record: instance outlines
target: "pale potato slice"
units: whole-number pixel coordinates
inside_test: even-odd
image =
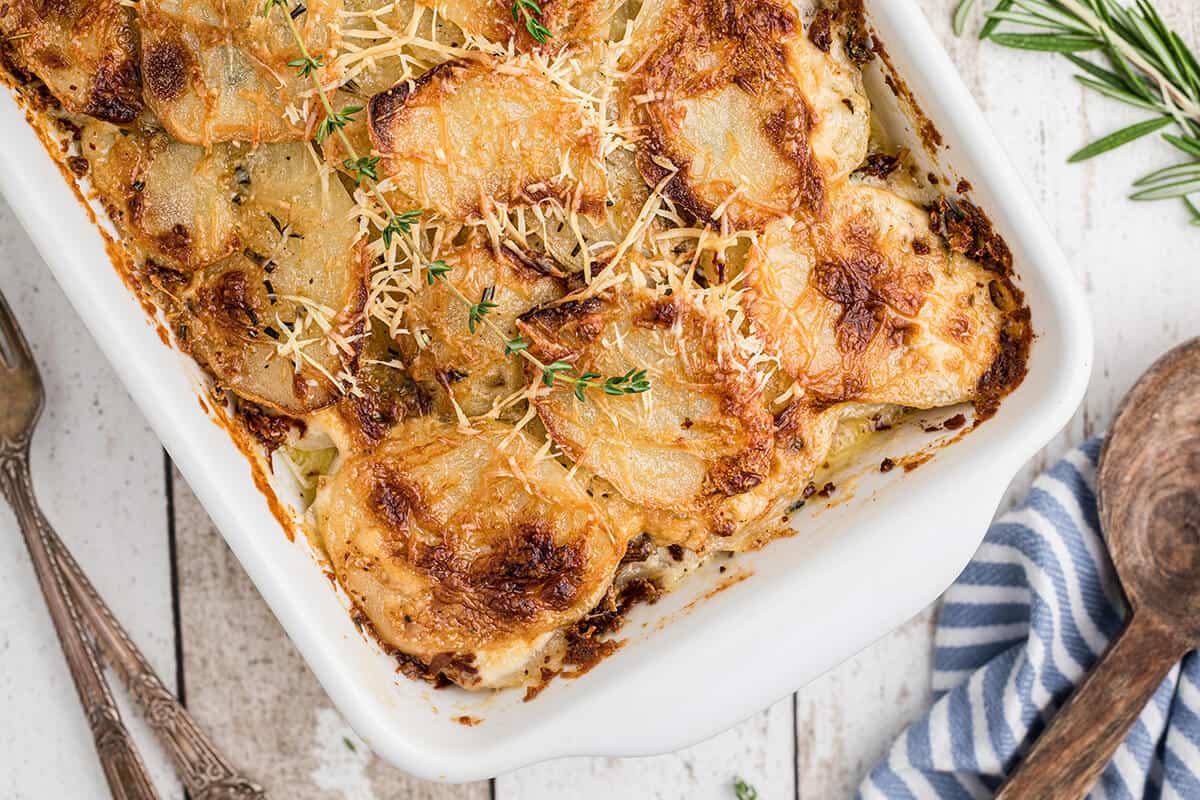
[[[682,298],[630,287],[626,282],[610,297],[597,297],[535,312],[522,319],[521,328],[531,343],[530,351],[545,363],[565,361],[573,365],[575,375],[621,376],[631,369],[644,369],[652,389],[641,396],[612,396],[595,389],[581,403],[568,387],[557,384],[534,402],[549,435],[569,458],[613,484],[628,500],[647,507],[682,514],[705,512],[723,498],[749,491],[766,477],[772,446],[771,420],[764,407],[755,376],[737,355],[730,323],[724,314],[711,313]]]
[[[494,404],[527,385],[521,360],[505,354],[505,341],[516,336],[517,317],[564,294],[564,281],[538,271],[534,262],[520,259],[508,249],[496,255],[488,242],[474,240],[442,257],[452,268],[445,278],[421,289],[408,301],[403,317],[406,334],[400,338],[400,348],[414,379],[425,386],[438,387],[432,391],[436,408],[445,416],[455,416],[450,397],[467,416],[480,416],[492,410]],[[485,318],[503,332],[502,339],[488,326],[477,324],[475,333],[470,332],[469,310],[451,287],[475,303],[481,300],[486,290],[495,306]]]
[[[417,661],[430,678],[442,676],[470,689],[537,684],[557,631],[582,619],[604,596],[625,551],[627,536],[615,532],[580,480],[555,459],[544,454],[531,434],[493,422],[473,434],[429,418],[405,420],[370,456],[349,459],[319,491],[313,515],[339,581],[384,642]]]
[[[304,106],[317,113],[314,99],[304,100],[299,95],[312,89],[311,82],[288,63],[302,56],[283,19],[288,10],[280,6],[264,17],[261,0],[207,0],[198,3],[181,0],[148,0],[141,4],[142,65],[147,103],[174,138],[185,143],[205,145],[228,141],[277,142],[307,140],[309,120],[302,114]],[[302,5],[307,10],[295,19],[311,55],[324,56],[336,47],[336,17],[341,0],[316,0]]]
[[[217,378],[235,392],[288,413],[304,413],[334,402],[345,387],[343,373],[352,372],[365,333],[368,263],[366,248],[351,217],[352,201],[338,181],[324,181],[306,143],[263,145],[246,155],[240,165],[249,180],[243,187],[245,199],[239,210],[239,232],[245,255],[207,271],[201,278],[192,305],[195,320],[210,336],[191,339],[192,352],[211,366]],[[290,331],[304,344],[298,354],[285,351]]]
[[[778,356],[784,369],[810,392],[828,401],[854,400],[930,408],[979,399],[985,376],[999,358],[1013,358],[1005,338],[1028,339],[1009,327],[1022,322],[1007,315],[1006,278],[951,250],[931,229],[927,212],[883,189],[846,184],[830,194],[828,219],[790,227],[786,222],[773,225],[746,259],[744,305],[752,326]]]
[[[545,250],[557,263],[573,273],[597,272],[601,266],[610,261],[633,231],[640,215],[650,197],[650,190],[636,167],[634,153],[621,147],[606,158],[607,179],[609,196],[600,221],[594,222],[584,215],[576,215],[574,223],[560,215],[548,214],[547,225],[541,240]],[[637,247],[641,241],[630,241],[630,247]]]
[[[609,36],[610,23],[628,0],[543,0],[538,3],[542,13],[532,16],[549,31],[545,42],[539,42],[530,34],[523,16],[515,21],[513,17],[513,3],[507,0],[430,0],[432,4],[449,20],[472,34],[502,45],[511,41],[520,49],[530,49],[542,44],[557,49],[565,43],[576,43]]]
[[[9,0],[0,9],[0,34],[15,66],[39,77],[67,110],[119,124],[128,124],[135,120],[143,108],[138,60],[138,33],[132,9],[115,0],[57,0],[53,3],[34,0]]]
[[[644,5],[638,27],[637,68],[630,82],[633,121],[645,128],[638,164],[649,183],[656,184],[679,170],[665,188],[668,195],[701,219],[728,218],[735,227],[761,227],[780,217],[821,212],[827,186],[848,175],[865,157],[869,134],[869,105],[858,68],[836,50],[825,54],[807,39],[795,7],[785,2],[750,0],[653,2]]]
[[[349,106],[365,107],[371,97],[452,58],[455,51],[446,48],[463,48],[467,37],[460,28],[429,7],[410,0],[345,0],[341,17],[342,48],[338,58],[342,83],[331,99],[333,107],[340,111]],[[359,156],[370,156],[372,148],[366,112],[353,112],[349,123],[343,130]],[[328,160],[343,170],[347,154],[340,136],[330,136],[321,144]]]
[[[162,265],[185,273],[209,265],[234,254],[240,247],[234,198],[239,186],[227,149],[210,150],[175,142],[163,132],[152,129],[126,131],[98,122],[85,125],[80,142],[81,152],[89,161],[91,182],[109,211],[110,218],[139,248]]]
[[[419,206],[451,219],[475,219],[495,201],[509,205],[523,205],[554,198],[565,209],[596,216],[605,208],[606,188],[600,130],[587,112],[528,59],[502,61],[482,55],[478,59],[443,63],[414,82],[400,84],[370,100],[369,113],[372,143],[382,159],[381,174],[390,178],[397,190]]]

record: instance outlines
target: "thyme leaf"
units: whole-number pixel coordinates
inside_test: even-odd
[[[544,26],[540,20],[543,14],[543,10],[535,0],[514,0],[511,9],[512,17],[515,23],[523,23],[526,30],[538,43],[544,43],[550,39],[552,35],[549,29]]]

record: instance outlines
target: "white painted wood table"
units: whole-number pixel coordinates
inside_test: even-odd
[[[229,754],[278,798],[501,800],[552,798],[730,798],[735,774],[755,783],[764,798],[846,798],[899,730],[927,705],[932,609],[790,698],[709,742],[675,754],[639,760],[577,758],[524,769],[487,783],[450,787],[415,782],[372,757],[331,707],[66,303],[8,208],[0,203],[0,286],[17,310],[45,373],[51,399],[34,447],[36,484],[49,516],[146,653]],[[1176,204],[1134,204],[1123,199],[1130,181],[1170,158],[1166,146],[1147,141],[1078,167],[1065,164],[1065,156],[1082,144],[1134,120],[1137,114],[1082,90],[1061,58],[1009,51],[949,34],[950,0],[924,0],[925,8],[1068,254],[1095,315],[1098,357],[1087,401],[1067,430],[1015,480],[1010,498],[1022,491],[1035,471],[1067,447],[1105,428],[1122,394],[1159,353],[1200,331],[1200,234]],[[0,512],[0,797],[20,800],[103,798],[106,792],[86,726],[13,519],[6,509]],[[1200,8],[1191,0],[1158,0],[1158,6],[1189,42],[1200,45]],[[184,796],[159,753],[143,735],[147,757],[167,799]]]

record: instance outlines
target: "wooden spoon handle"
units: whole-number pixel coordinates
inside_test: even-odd
[[[996,796],[996,800],[1078,800],[1085,797],[1166,675],[1189,648],[1174,637],[1166,626],[1151,615],[1135,613],[1118,636],[1110,644],[1104,656],[1061,710]]]

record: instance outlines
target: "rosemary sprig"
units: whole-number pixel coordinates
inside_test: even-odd
[[[540,21],[543,11],[539,4],[534,0],[513,0],[511,11],[514,22],[519,23],[523,22],[526,30],[538,43],[544,43],[551,38],[551,32]]]
[[[338,136],[347,156],[341,164],[360,184],[365,185],[385,212],[387,221],[380,231],[384,248],[389,248],[395,236],[409,234],[423,212],[419,210],[396,212],[380,189],[377,168],[381,159],[376,156],[359,156],[344,130],[362,106],[349,106],[336,111],[317,73],[324,65],[323,61],[309,52],[295,22],[306,10],[302,3],[289,8],[288,0],[266,0],[262,13],[267,18],[277,5],[284,10],[284,20],[302,57],[288,62],[303,77],[310,78],[326,115],[318,127],[315,136],[318,145],[331,135]],[[419,245],[414,250],[422,260],[429,286],[441,279],[456,298],[468,307],[468,329],[473,335],[481,325],[486,326],[503,341],[505,356],[518,355],[540,370],[545,384],[552,387],[557,381],[573,387],[575,396],[583,402],[586,390],[600,387],[609,395],[639,394],[650,390],[645,370],[632,369],[623,376],[614,376],[598,382],[603,376],[597,373],[587,373],[577,377],[572,374],[574,366],[561,360],[547,365],[529,351],[529,342],[520,336],[510,339],[487,315],[498,306],[494,301],[495,287],[485,288],[478,302],[471,301],[447,277],[453,268],[443,260],[430,261],[421,256]],[[534,0],[515,0],[513,8],[514,19],[518,18],[518,6],[524,15],[527,30],[540,42],[546,41],[551,33],[535,18],[543,12]]]
[[[1000,0],[987,15],[980,37],[1010,48],[1060,53],[1082,71],[1075,78],[1083,85],[1110,98],[1151,113],[1152,117],[1111,133],[1071,154],[1069,162],[1084,161],[1175,125],[1176,133],[1161,133],[1163,139],[1189,158],[1138,179],[1131,200],[1146,201],[1179,198],[1186,205],[1193,225],[1200,226],[1200,209],[1190,196],[1200,194],[1200,60],[1175,31],[1168,27],[1149,0],[1135,0],[1131,6],[1115,0]],[[960,0],[954,15],[954,32],[960,35],[975,0]],[[1081,57],[1080,53],[1096,53],[1104,59],[1099,62]],[[996,30],[1002,23],[1017,26],[1015,30]]]

